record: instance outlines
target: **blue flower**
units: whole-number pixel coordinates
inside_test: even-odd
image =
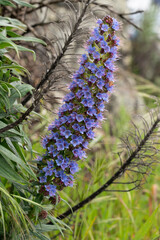
[[[98,78],[102,78],[105,74],[105,69],[101,66],[100,68],[99,66],[97,73],[96,71],[96,75]]]
[[[56,162],[58,166],[61,166],[62,162],[63,164],[64,159],[62,155],[58,155],[60,156],[57,156]]]
[[[105,81],[103,80],[99,80],[97,83],[98,88],[102,90],[103,90],[103,86],[105,85]]]
[[[50,196],[52,197],[56,195],[56,186],[51,184],[47,185],[45,185],[45,189],[48,191]]]
[[[109,28],[107,24],[102,24],[101,29],[102,30],[105,32],[108,31]]]
[[[77,83],[79,87],[83,87],[84,83],[85,85],[84,80],[81,79],[77,79]]]
[[[113,59],[109,59],[104,63],[105,65],[108,69],[113,71],[114,70],[114,66],[112,60]]]
[[[69,138],[72,134],[70,130],[65,130],[64,135],[65,138]]]
[[[38,161],[42,161],[43,159],[43,157],[39,156],[34,160]]]
[[[83,91],[82,90],[78,90],[76,94],[76,95],[79,100],[83,95]]]
[[[94,119],[86,118],[85,120],[85,124],[87,129],[94,128],[95,123]]]
[[[87,138],[94,139],[95,135],[93,131],[91,130],[90,130],[86,132],[86,135],[89,137]]]
[[[109,72],[111,71],[107,72],[107,77],[110,81],[114,81],[112,80],[114,79],[113,72]]]
[[[46,146],[48,143],[48,138],[46,137],[42,139],[42,144],[43,148],[46,148]]]
[[[52,145],[51,144],[48,148],[47,147],[48,151],[53,157],[57,156],[58,152],[56,148],[55,150],[55,147]]]
[[[96,59],[100,60],[98,59],[100,59],[100,55],[99,52],[94,52],[93,54],[93,58]]]
[[[67,94],[64,99],[65,102],[69,102],[71,100],[75,98],[75,96],[73,92],[71,92]]]
[[[103,120],[103,116],[102,113],[98,113],[96,116],[96,117],[98,121],[102,121]]]
[[[91,54],[94,52],[95,52],[96,49],[94,49],[96,48],[91,46],[93,45],[89,45],[87,51],[88,49],[88,53]]]
[[[69,158],[65,158],[62,163],[61,166],[62,170],[64,170],[69,167]]]
[[[74,81],[72,81],[69,87],[70,90],[74,90],[77,86],[77,83]]]
[[[94,98],[90,98],[89,100],[88,98],[88,104],[87,105],[88,107],[92,107],[95,103],[93,99]]]
[[[94,116],[97,112],[97,110],[95,108],[91,107],[92,108],[88,108],[87,114],[91,116]]]
[[[43,177],[39,177],[39,179],[40,183],[44,183],[47,182],[47,177],[45,176],[41,176]]]
[[[68,149],[70,144],[68,142],[64,140],[64,149]]]
[[[76,131],[79,131],[80,127],[78,123],[74,123],[76,124],[73,124],[72,128]]]
[[[98,23],[99,25],[103,23],[104,22],[100,19],[98,19],[97,21],[97,25]]]
[[[93,83],[95,83],[97,79],[96,77],[91,75],[89,78],[89,81]]]
[[[79,139],[77,138],[80,138],[76,135],[72,135],[72,139],[70,143],[75,147],[78,145],[79,145]]]
[[[112,28],[117,31],[118,29],[119,31],[119,25],[118,21],[114,18],[113,19]]]
[[[87,99],[92,97],[91,92],[90,91],[86,91],[85,93],[84,91],[84,97]]]
[[[71,161],[69,164],[70,172],[72,174],[76,174],[74,173],[78,172],[79,168],[77,163],[75,161]]]
[[[97,67],[94,63],[90,63],[88,67],[88,69],[92,71],[92,73],[95,73],[97,69]]]
[[[104,50],[108,45],[106,41],[101,41],[101,46]]]
[[[102,101],[98,103],[97,106],[100,111],[104,111],[105,107],[105,104],[104,106],[103,101]]]
[[[48,176],[52,176],[53,172],[53,169],[52,169],[48,167],[44,167],[43,170],[45,173],[46,178]]]
[[[76,119],[78,122],[82,122],[84,119],[83,115],[82,114],[78,114],[76,115]]]
[[[82,54],[81,58],[80,59],[80,64],[84,64],[87,60],[88,58],[86,54]]]
[[[85,68],[82,66],[80,66],[78,71],[76,71],[80,74],[83,74],[85,72]]]
[[[55,144],[57,147],[58,152],[59,151],[64,150],[64,143],[63,139],[58,139]]]
[[[51,161],[47,161],[48,168],[50,169],[54,167],[54,163],[52,159]]]
[[[79,131],[82,135],[86,130],[85,126],[81,125],[83,126],[80,126]]]
[[[113,88],[113,86],[109,86],[108,82],[105,86],[108,91],[112,92]]]
[[[82,143],[82,145],[86,150],[87,148],[89,143],[90,142],[86,141]]]

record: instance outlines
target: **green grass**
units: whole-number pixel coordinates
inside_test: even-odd
[[[152,173],[154,174],[148,176],[141,188],[130,192],[105,192],[101,194],[91,202],[75,213],[71,220],[65,219],[65,222],[71,227],[72,231],[68,230],[64,231],[65,237],[58,235],[55,239],[80,240],[127,240],[134,239],[135,235],[145,228],[147,232],[143,231],[144,235],[141,239],[148,240],[155,240],[160,234],[159,229],[160,223],[158,211],[151,218],[151,215],[158,206],[160,198],[159,188],[158,184],[160,180],[159,171],[160,173],[160,167],[158,164]],[[116,153],[119,151],[120,137],[122,137],[127,130],[130,129],[130,117],[127,113],[124,107],[122,107],[118,116],[108,120],[103,124],[103,128],[97,131],[97,138],[91,143],[87,154],[88,158],[86,160],[79,163],[81,168],[76,177],[74,188],[66,188],[64,191],[60,192],[61,197],[70,205],[73,206],[77,203],[85,198],[95,191],[108,180],[120,165],[119,159]],[[61,201],[55,208],[52,214],[57,216],[69,208],[65,201]],[[121,185],[115,184],[109,190],[126,190],[134,186],[125,184]],[[41,147],[36,138],[35,139],[36,131],[31,133],[34,137],[33,141],[35,150],[41,152]],[[128,177],[126,173],[119,181],[128,181]],[[48,236],[53,237],[56,233],[56,231],[51,231]],[[110,129],[112,125],[112,137],[110,134]],[[50,117],[47,121],[51,122]],[[147,230],[146,226],[149,223]]]

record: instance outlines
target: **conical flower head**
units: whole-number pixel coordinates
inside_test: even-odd
[[[73,186],[73,176],[78,170],[78,165],[77,161],[86,157],[85,148],[86,150],[90,140],[94,139],[95,135],[94,130],[103,119],[104,104],[108,101],[110,93],[112,92],[114,80],[114,74],[115,68],[114,63],[117,59],[117,48],[119,44],[119,40],[115,33],[119,28],[119,23],[113,18],[106,16],[103,20],[99,19],[97,22],[98,26],[93,31],[90,38],[87,42],[86,53],[81,56],[79,70],[72,76],[73,80],[69,86],[70,92],[64,97],[64,103],[60,108],[58,114],[58,118],[49,126],[48,130],[50,131],[49,135],[45,136],[42,142],[43,147],[45,148],[46,152],[42,157],[38,157],[38,166],[39,170],[38,175],[40,184],[44,186],[45,190],[51,198],[55,197],[57,190],[60,190],[67,186]]]

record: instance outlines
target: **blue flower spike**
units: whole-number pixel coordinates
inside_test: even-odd
[[[108,102],[110,94],[113,90],[114,82],[114,73],[115,69],[114,62],[118,59],[117,51],[119,43],[119,38],[115,35],[115,31],[119,30],[119,24],[116,19],[109,16],[106,16],[103,20],[99,19],[97,22],[98,26],[94,30],[90,38],[87,42],[86,50],[86,54],[83,54],[80,60],[80,65],[78,70],[72,77],[73,80],[69,87],[70,91],[64,98],[64,104],[59,108],[58,117],[48,128],[50,132],[49,135],[45,136],[42,141],[42,145],[46,152],[43,156],[37,158],[38,173],[40,188],[39,192],[50,198],[51,202],[55,202],[54,199],[59,197],[57,192],[68,186],[72,187],[74,182],[73,175],[80,170],[79,169],[77,161],[83,158],[86,158],[85,150],[87,149],[89,141],[95,138],[94,129],[100,125],[99,123],[103,120],[103,113],[105,106],[105,102]]]

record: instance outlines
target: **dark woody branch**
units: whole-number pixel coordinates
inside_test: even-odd
[[[100,188],[85,199],[74,206],[70,209],[69,209],[65,212],[57,217],[57,218],[61,220],[67,217],[71,214],[72,214],[90,202],[100,194],[105,191],[113,191],[107,189],[113,184],[119,184],[117,183],[119,182],[114,182],[124,174],[124,172],[127,172],[128,168],[131,167],[130,171],[134,171],[132,168],[134,166],[131,166],[134,161],[143,148],[154,132],[157,128],[160,122],[160,118],[158,116],[157,118],[151,127],[146,133],[142,139],[139,144],[136,148],[131,154],[128,158],[122,165],[108,181],[101,187]],[[128,190],[130,191],[140,186],[141,180],[136,180],[131,182],[130,183],[136,183],[135,187]],[[145,176],[148,173],[145,171],[140,171],[137,170],[136,172]],[[52,224],[50,221],[49,224]],[[153,160],[152,165],[154,162]],[[120,185],[121,183],[121,182],[119,183]],[[138,162],[137,165],[138,167]],[[145,168],[145,163],[144,166]]]

